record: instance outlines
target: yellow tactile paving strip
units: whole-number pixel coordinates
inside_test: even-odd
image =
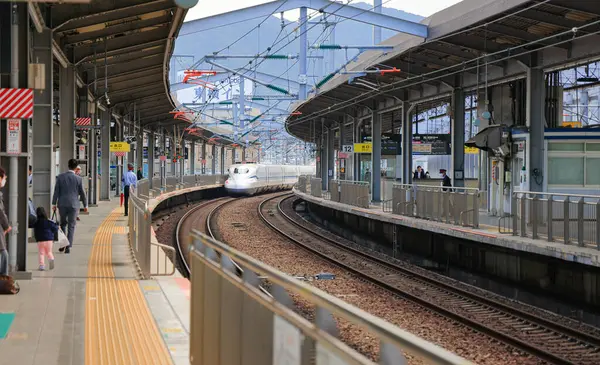
[[[122,209],[115,209],[104,221],[97,230],[94,240],[88,267],[88,276],[86,288],[85,333],[85,365],[172,364],[172,360],[155,323],[139,285],[136,280],[116,280],[112,265],[112,234],[121,233],[122,227],[116,226],[116,221],[122,213]]]

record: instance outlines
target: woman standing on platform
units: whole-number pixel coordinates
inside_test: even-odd
[[[9,224],[5,211],[3,200],[2,192],[0,190],[0,226],[3,231],[0,235],[0,275],[8,276],[9,258],[6,245],[6,240],[5,238],[6,234],[10,232],[12,228]],[[1,166],[0,169],[0,188],[2,188],[6,185],[7,177],[5,171]]]

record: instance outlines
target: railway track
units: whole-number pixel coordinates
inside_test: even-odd
[[[315,226],[299,217],[293,210],[293,198],[288,193],[266,199],[259,205],[258,214],[267,225],[299,246],[366,280],[386,289],[395,294],[413,301],[438,314],[456,321],[509,345],[515,347],[553,364],[585,365],[600,364],[600,337],[593,333],[587,333],[518,309],[492,299],[455,287],[406,267],[396,265],[343,243],[344,239],[338,237],[334,239],[323,234]]]
[[[189,261],[187,256],[189,252],[189,246],[191,242],[189,234],[193,228],[216,239],[216,231],[213,219],[214,213],[222,206],[234,200],[232,197],[223,197],[201,203],[195,206],[184,214],[177,224],[174,234],[174,241],[176,250],[181,264],[181,268],[185,271],[181,274],[189,278],[190,272]]]

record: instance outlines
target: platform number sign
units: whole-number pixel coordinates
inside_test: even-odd
[[[21,154],[21,119],[7,119],[7,154]]]
[[[352,145],[343,145],[342,148],[342,152],[347,153],[353,153],[354,151],[354,146]]]

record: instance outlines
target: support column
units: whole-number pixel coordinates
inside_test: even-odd
[[[374,104],[372,114],[372,178],[371,185],[372,201],[377,202],[381,201],[381,133],[382,115],[377,110],[377,102]]]
[[[166,188],[166,178],[167,168],[166,163],[167,165],[167,159],[163,160],[165,161],[161,161],[160,166],[160,167],[161,189],[165,190]],[[165,157],[170,157],[168,156],[167,155],[166,146],[166,142],[167,138],[164,129],[161,138],[161,146]]]
[[[202,174],[206,174],[206,162],[205,164],[206,158],[206,142],[204,141],[202,145],[201,157],[204,162],[202,165],[202,169],[201,172]],[[213,154],[213,163],[214,161],[214,152]],[[213,174],[214,174],[214,167],[212,170]]]
[[[155,164],[154,166],[155,146],[156,137],[154,131],[153,131],[148,134],[148,173],[149,185],[150,189],[154,189],[153,182],[154,174],[154,170]]]
[[[60,77],[60,142],[60,171],[64,172],[68,170],[68,161],[75,157],[74,128],[75,105],[76,91],[76,72],[73,65],[69,65],[65,68],[61,68],[59,73]]]
[[[465,97],[464,92],[460,87],[453,90],[452,103],[452,107],[453,113],[451,129],[452,137],[452,164],[450,170],[451,172],[450,176],[454,187],[465,187],[464,174],[464,163],[465,157],[464,153],[465,133]]]
[[[236,160],[236,148],[234,148],[236,147],[232,148],[232,164],[235,164]]]
[[[334,141],[335,137],[335,131],[331,128],[330,128],[327,135],[327,189],[328,191],[329,181],[335,179],[334,173],[335,159]]]
[[[402,117],[402,184],[411,184],[413,176],[412,171],[412,123],[411,114],[413,107],[409,102],[403,102]]]
[[[142,172],[143,170],[143,161],[144,139],[144,133],[142,128],[140,126],[140,128],[136,134],[136,162],[137,168],[142,168]]]
[[[214,176],[216,173],[216,145],[212,144],[214,145],[211,145],[211,156],[212,154],[211,163],[211,172]]]
[[[117,167],[116,174],[116,186],[115,197],[119,197],[122,190],[122,184],[123,170],[124,168],[123,163],[124,157],[116,157],[116,163]],[[119,123],[116,124],[117,136],[116,141],[123,141],[124,131],[124,122],[125,124],[124,118],[121,117]]]
[[[226,151],[224,146],[221,146],[220,160],[221,174],[222,175],[226,174],[225,173],[225,153]]]
[[[190,152],[189,156],[190,160],[190,169],[191,175],[196,175],[195,167],[196,157],[196,145],[194,141],[192,141],[190,145]]]
[[[537,68],[537,65],[542,63],[539,55],[537,53],[532,55],[532,67],[527,70],[527,126],[529,127],[530,135],[529,145],[527,147],[527,164],[526,169],[529,173],[529,191],[540,192],[544,191],[544,133],[546,121],[545,120],[545,81],[543,68]]]
[[[30,119],[25,119],[18,122],[21,136],[21,156],[2,157],[0,164],[5,168],[8,178],[4,191],[4,203],[12,231],[6,235],[6,240],[9,257],[9,271],[17,278],[31,278],[30,274],[23,273],[27,270],[28,232],[28,200],[29,196],[28,177],[29,156],[31,142],[30,137]],[[0,49],[1,59],[0,88],[27,88],[28,75],[29,51],[28,16],[26,3],[0,2]],[[6,133],[2,132],[2,144],[6,145]],[[7,128],[5,120],[0,127],[4,132]]]
[[[182,158],[178,160],[179,164],[179,171],[180,183],[184,184],[185,168],[185,151],[186,143],[185,139],[182,138],[180,144],[180,150]]]
[[[45,90],[34,90],[34,96],[33,143],[32,167],[33,202],[36,207],[42,207],[48,212],[50,212],[52,196],[55,178],[55,154],[53,150],[54,135],[53,112],[53,79],[52,30],[45,28],[42,33],[33,32],[33,56],[37,63],[44,64],[45,70]]]
[[[373,25],[373,45],[377,45],[381,43],[382,39],[382,29],[381,27],[377,25]],[[373,10],[373,12],[381,14],[382,12],[382,0],[373,0],[374,5]]]
[[[320,168],[321,172],[322,187],[322,191],[328,190],[328,168],[329,170],[328,161],[328,154],[327,152],[329,148],[328,143],[330,130],[326,130],[321,137],[320,160],[321,164]]]
[[[110,200],[110,189],[111,191],[110,182],[110,136],[111,126],[110,128],[111,120],[111,113],[110,109],[108,109],[100,112],[101,118],[101,194],[100,198],[102,201],[106,201]]]
[[[299,54],[299,75],[298,79],[299,83],[299,95],[298,93],[299,100],[305,100],[307,96],[307,48],[308,50],[307,25],[308,21],[307,16],[307,7],[300,7],[300,17],[299,22],[300,26],[299,47],[300,45]]]
[[[89,131],[89,141],[88,168],[90,179],[88,199],[88,206],[92,207],[97,206],[98,188],[98,137],[99,129],[94,128]],[[97,120],[99,119],[97,101],[92,106],[92,112],[90,115],[92,126],[98,126]]]

